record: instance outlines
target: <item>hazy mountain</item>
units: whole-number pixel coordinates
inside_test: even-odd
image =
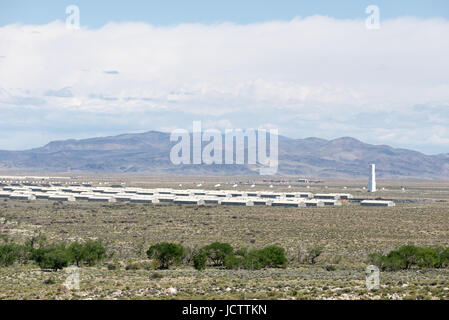
[[[22,151],[0,151],[0,171],[65,172],[70,168],[71,172],[114,173],[138,172],[149,174],[242,175],[258,174],[257,167],[242,165],[186,165],[174,166],[169,159],[170,150],[174,143],[170,143],[168,133],[151,131],[139,134],[126,134],[115,136],[76,140],[54,141],[40,148]],[[279,136],[279,167],[278,174],[318,177],[366,177],[369,163],[376,163],[378,177],[426,178],[439,179],[449,179],[449,154],[427,155],[411,150],[393,148],[385,145],[371,145],[349,137],[327,140],[317,138],[295,139]]]

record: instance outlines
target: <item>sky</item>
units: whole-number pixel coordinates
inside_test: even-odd
[[[111,135],[152,130],[167,131],[182,128],[189,129],[194,121],[201,120],[205,128],[277,128],[280,134],[295,138],[318,137],[328,139],[350,136],[368,143],[415,149],[428,154],[449,153],[449,1],[251,1],[130,1],[109,3],[105,1],[2,1],[0,5],[0,150],[20,150],[41,146],[53,140]],[[79,7],[80,29],[66,26],[66,7],[73,4]],[[365,10],[370,4],[379,7],[379,29],[367,28],[366,21],[369,15]]]

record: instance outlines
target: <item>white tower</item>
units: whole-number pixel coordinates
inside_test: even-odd
[[[376,192],[376,185],[375,168],[375,164],[371,164],[369,165],[370,169],[370,172],[368,188],[368,192]]]

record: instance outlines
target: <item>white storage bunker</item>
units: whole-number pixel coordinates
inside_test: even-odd
[[[107,197],[91,196],[93,197],[89,197],[88,200],[90,202],[117,202],[115,201],[117,200],[112,197]]]
[[[204,200],[196,198],[190,197],[175,197],[173,201],[174,204],[188,205],[203,205],[205,204]]]
[[[259,198],[255,198],[250,200],[253,202],[253,205],[258,205],[271,206],[273,201],[274,200],[266,199]]]
[[[280,198],[282,194],[281,193],[265,192],[261,192],[260,195],[261,198],[266,198],[275,199]]]
[[[10,192],[0,192],[0,198],[9,198],[11,194]]]
[[[222,205],[228,205],[245,206],[254,206],[253,200],[245,199],[231,198],[229,199],[224,199],[219,202]]]
[[[337,194],[315,194],[314,197],[314,199],[333,200],[339,200],[340,198],[341,197]]]
[[[392,201],[374,200],[364,200],[360,202],[361,207],[362,206],[376,206],[387,207],[391,207],[395,206],[395,203]]]
[[[36,197],[34,195],[30,194],[11,194],[9,198],[13,200],[36,200]]]
[[[338,195],[341,201],[342,200],[346,200],[353,199],[353,195],[349,194],[338,194]]]
[[[48,200],[55,201],[74,201],[76,200],[74,196],[70,195],[49,195]]]
[[[324,204],[326,206],[340,206],[342,205],[341,201],[337,200],[321,200]]]
[[[288,200],[284,199],[286,200],[273,200],[271,206],[276,207],[305,207],[306,205],[304,201],[300,201]]]
[[[159,200],[155,198],[145,197],[134,197],[130,199],[131,204],[132,203],[159,203]]]
[[[201,199],[204,200],[205,205],[206,204],[219,204],[219,203],[221,199],[221,198],[216,197],[212,196],[202,196]]]
[[[311,199],[313,200],[309,200],[304,202],[307,208],[308,207],[322,207],[324,206],[324,202],[322,201]]]
[[[116,200],[116,201],[121,202],[128,202],[135,196],[128,194],[117,194],[113,196]]]
[[[173,202],[175,197],[170,195],[166,195],[165,194],[161,195],[157,195],[153,197],[158,200],[161,203],[171,203]]]

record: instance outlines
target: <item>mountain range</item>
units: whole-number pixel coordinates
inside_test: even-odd
[[[156,131],[77,140],[53,141],[42,147],[21,151],[0,151],[0,172],[55,172],[102,173],[130,173],[188,175],[233,175],[238,176],[258,174],[258,167],[247,165],[173,165],[169,157],[171,148],[177,142],[170,142],[170,134]],[[279,135],[279,167],[276,175],[289,175],[305,177],[324,177],[347,178],[367,177],[369,163],[376,163],[377,177],[390,178],[407,178],[449,180],[449,154],[427,155],[416,151],[391,147],[386,145],[375,145],[364,143],[348,136],[331,140],[315,138],[293,139]]]

